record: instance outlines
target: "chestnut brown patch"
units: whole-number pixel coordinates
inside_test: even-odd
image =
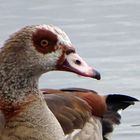
[[[80,97],[81,98],[87,102],[90,106],[92,109],[92,114],[95,116],[102,117],[105,112],[106,112],[107,108],[107,106],[105,102],[105,97],[101,96],[97,94],[93,94],[92,92],[84,92],[82,93],[81,91],[79,94],[78,92],[76,96]]]
[[[27,96],[23,102],[16,103],[6,102],[4,99],[0,98],[0,109],[4,115],[4,116],[6,120],[6,124],[9,120],[10,122],[10,119],[14,117],[20,113],[21,112],[25,110],[28,106],[30,104],[36,100],[37,100],[36,96],[30,95],[28,96]]]
[[[44,54],[53,52],[54,50],[55,52],[55,47],[57,43],[58,39],[57,40],[57,35],[56,35],[50,31],[45,29],[39,29],[33,34],[32,38],[34,47],[35,47],[37,51]]]
[[[67,89],[62,89],[60,90],[66,94],[68,94],[76,96],[82,99],[88,103],[91,108],[92,114],[95,116],[102,117],[104,113],[105,113],[107,109],[107,105],[105,101],[106,101],[106,97],[98,95],[97,92],[96,92],[92,90],[79,88],[65,88]]]

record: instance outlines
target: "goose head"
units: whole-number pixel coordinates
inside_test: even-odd
[[[9,63],[11,61],[15,64],[19,64],[15,66],[20,68],[22,64],[22,70],[26,69],[29,71],[31,70],[32,74],[39,75],[46,72],[54,70],[67,71],[75,73],[82,76],[94,78],[99,80],[100,78],[100,74],[96,70],[91,67],[77,54],[75,49],[69,38],[66,33],[59,28],[55,26],[45,25],[30,25],[32,26],[27,26],[15,33],[6,41],[4,49],[7,53],[8,57],[5,57],[4,56],[4,61],[8,61],[7,60],[6,58],[8,58]]]

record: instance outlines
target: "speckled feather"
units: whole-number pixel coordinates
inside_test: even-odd
[[[22,29],[11,36],[6,42],[0,52],[0,110],[1,108],[0,115],[0,119],[6,123],[0,122],[0,139],[3,140],[45,140],[62,140],[64,135],[64,134],[58,122],[47,106],[38,88],[38,80],[41,74],[51,70],[55,70],[56,63],[62,55],[62,50],[63,48],[59,46],[59,42],[64,42],[62,43],[71,44],[67,36],[64,32],[57,28],[52,26],[38,25],[34,25],[32,26],[28,26]],[[36,44],[33,45],[33,39],[32,41],[33,34],[41,28],[48,31],[49,30],[53,31],[58,34],[59,33],[58,41],[56,44],[58,49],[53,52],[44,54],[36,51]],[[24,102],[26,105],[23,106]]]

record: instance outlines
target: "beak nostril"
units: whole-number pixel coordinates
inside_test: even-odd
[[[75,60],[75,64],[80,65],[81,65],[81,61],[77,60]]]

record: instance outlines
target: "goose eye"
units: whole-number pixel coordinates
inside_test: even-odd
[[[41,40],[40,45],[43,47],[47,47],[48,45],[48,41],[46,40]]]

